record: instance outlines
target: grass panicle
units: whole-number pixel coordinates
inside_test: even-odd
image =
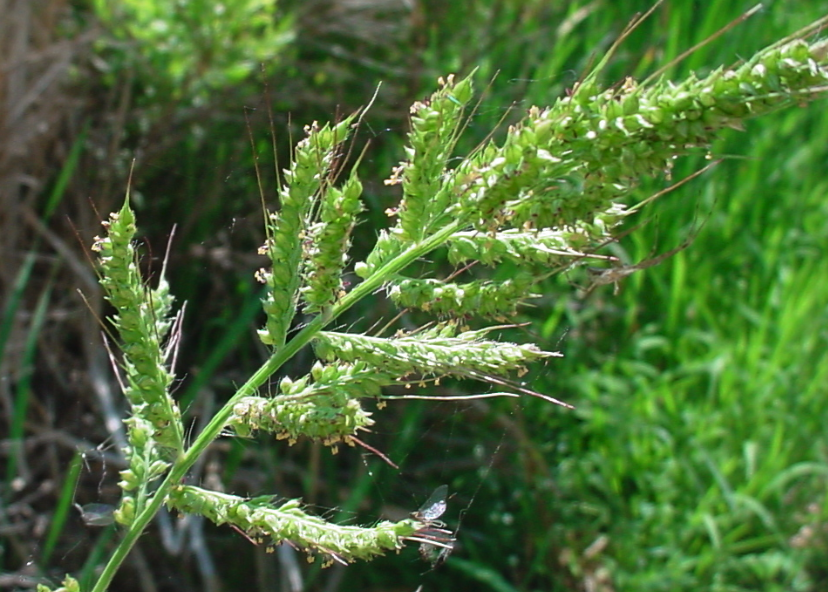
[[[739,68],[716,71],[706,78],[641,85],[629,80],[620,86],[601,91],[591,75],[550,108],[532,107],[523,122],[508,129],[503,142],[489,141],[451,169],[465,106],[472,98],[471,79],[445,79],[433,97],[414,106],[408,158],[393,174],[404,187],[396,225],[380,234],[373,252],[354,268],[363,280],[346,293],[339,279],[346,263],[350,232],[361,209],[361,186],[354,171],[340,189],[332,187],[340,166],[340,147],[347,137],[355,115],[335,125],[308,126],[308,137],[297,145],[281,191],[279,212],[266,214],[267,243],[261,251],[270,257],[271,268],[258,273],[268,288],[264,306],[268,322],[259,335],[271,349],[268,357],[184,449],[179,411],[167,392],[173,377],[164,364],[170,352],[163,347],[171,301],[164,285],[151,292],[141,280],[132,243],[136,224],[128,203],[107,222],[108,236],[94,242],[101,259],[101,282],[118,314],[112,319],[122,338],[132,416],[128,419],[130,468],[121,474],[125,495],[118,521],[128,527],[92,591],[102,592],[162,504],[234,526],[255,541],[286,544],[343,564],[400,549],[408,541],[430,544],[438,534],[453,542],[451,533],[414,518],[367,528],[340,525],[305,513],[297,500],[275,504],[270,496],[249,499],[181,484],[206,449],[231,426],[240,436],[263,430],[292,441],[304,435],[334,446],[375,421],[360,405],[359,398],[380,396],[382,386],[454,376],[483,378],[522,375],[529,365],[560,354],[486,337],[495,327],[461,332],[459,316],[510,316],[547,272],[530,271],[550,255],[587,253],[613,235],[626,212],[618,202],[645,176],[669,175],[674,159],[695,149],[706,150],[721,129],[739,127],[746,118],[813,98],[824,91],[827,74],[824,45],[796,41],[764,50]],[[361,300],[384,288],[401,307],[415,306],[445,318],[439,323],[388,338],[324,331],[327,326]],[[414,263],[449,244],[464,262],[492,264],[507,258],[525,268],[508,281],[483,280],[455,284],[427,278],[402,278],[401,274]],[[255,396],[287,361],[311,343],[320,362],[301,379],[282,379],[278,393],[267,399]],[[317,311],[287,340],[301,297],[308,311]],[[482,245],[495,244],[490,255]]]

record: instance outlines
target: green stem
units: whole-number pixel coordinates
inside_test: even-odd
[[[232,413],[234,405],[242,398],[253,395],[280,367],[313,339],[317,333],[356,303],[382,286],[386,279],[401,271],[414,261],[439,247],[453,234],[462,229],[463,223],[455,221],[421,242],[414,244],[379,268],[376,272],[356,287],[326,314],[319,314],[289,342],[279,349],[268,359],[215,415],[196,439],[193,444],[176,462],[147,505],[136,516],[122,540],[116,548],[103,570],[92,592],[104,592],[122,563],[144,530],[163,504],[172,488],[179,483],[209,445],[220,435]]]

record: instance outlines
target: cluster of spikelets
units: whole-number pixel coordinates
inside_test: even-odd
[[[454,166],[455,146],[473,96],[471,78],[441,80],[441,88],[428,99],[413,105],[406,157],[387,182],[401,185],[402,195],[394,226],[382,232],[369,256],[353,268],[362,281],[348,292],[341,281],[363,191],[354,169],[337,188],[344,148],[356,121],[356,114],[333,126],[312,124],[296,148],[279,195],[279,210],[266,217],[267,240],[261,251],[271,263],[257,274],[268,290],[263,305],[268,320],[259,335],[273,355],[219,412],[189,448],[185,448],[180,412],[170,393],[171,302],[164,280],[153,291],[140,280],[133,247],[134,217],[128,203],[105,224],[108,235],[95,241],[101,264],[101,282],[116,313],[111,319],[119,333],[123,352],[124,391],[130,404],[128,466],[122,473],[123,501],[116,518],[130,529],[125,544],[132,544],[162,503],[238,527],[254,539],[283,542],[345,562],[396,549],[425,526],[413,519],[362,529],[333,525],[303,513],[294,501],[278,506],[265,499],[246,500],[179,484],[200,453],[229,426],[242,436],[261,429],[291,441],[308,436],[334,446],[373,424],[369,413],[362,410],[361,399],[381,397],[383,386],[450,375],[503,377],[553,353],[488,339],[485,332],[460,332],[459,325],[472,314],[495,319],[511,316],[542,276],[575,262],[610,237],[628,211],[620,204],[644,176],[669,174],[674,159],[693,150],[705,150],[723,128],[740,128],[742,120],[816,97],[828,85],[827,44],[795,41],[770,47],[736,69],[719,69],[705,78],[640,85],[630,80],[606,91],[598,87],[596,71],[549,108],[531,108],[522,122],[510,128],[502,141],[491,140]],[[398,306],[433,312],[440,322],[429,329],[385,338],[322,331],[354,303],[383,289]],[[409,264],[441,247],[454,264],[497,266],[505,262],[519,269],[508,281],[406,277]],[[280,380],[278,391],[265,399],[257,391],[299,349],[313,342],[320,360],[306,377]],[[288,341],[287,336],[299,313],[315,315]]]
[[[132,411],[125,421],[129,446],[123,451],[128,465],[121,473],[120,486],[124,493],[115,518],[122,524],[131,524],[141,500],[145,499],[147,485],[167,473],[171,463],[183,447],[183,428],[180,411],[169,390],[174,377],[168,367],[175,343],[168,340],[173,321],[171,315],[173,300],[162,272],[156,290],[145,286],[140,275],[133,240],[136,230],[134,214],[126,204],[119,213],[113,213],[104,226],[108,230],[106,238],[97,238],[92,248],[98,252],[101,269],[100,282],[117,313],[109,319],[119,332],[123,355],[122,368],[125,379],[123,390]]]
[[[318,517],[307,514],[301,507],[300,500],[295,499],[274,503],[273,495],[250,499],[183,485],[173,489],[169,498],[169,505],[184,513],[200,514],[217,524],[229,524],[241,530],[256,544],[274,545],[286,543],[309,553],[309,557],[321,556],[325,565],[333,561],[348,563],[357,560],[366,560],[389,551],[397,551],[401,549],[405,540],[415,536],[421,525],[411,518],[397,522],[383,521],[369,528],[353,526],[334,525]]]

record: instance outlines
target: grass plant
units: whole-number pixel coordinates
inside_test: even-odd
[[[518,345],[492,338],[499,324],[472,330],[464,325],[474,316],[502,324],[553,273],[581,263],[599,246],[618,237],[623,219],[634,210],[621,204],[645,177],[671,173],[675,157],[706,151],[722,129],[740,126],[744,120],[818,97],[828,80],[826,44],[793,39],[764,49],[743,64],[672,84],[659,79],[643,86],[631,80],[605,89],[598,78],[607,62],[603,60],[550,108],[535,107],[500,140],[488,140],[457,162],[454,153],[473,100],[472,80],[447,78],[429,99],[414,104],[406,157],[387,182],[402,185],[402,202],[390,212],[397,224],[381,232],[372,251],[353,267],[361,282],[350,288],[342,280],[363,187],[353,167],[347,175],[342,172],[348,138],[359,120],[356,114],[330,125],[309,124],[306,138],[297,144],[279,192],[279,210],[265,210],[267,240],[261,251],[270,261],[257,275],[267,291],[262,301],[267,323],[258,333],[271,355],[193,439],[186,438],[178,402],[171,395],[180,318],[162,271],[154,288],[139,275],[135,245],[136,221],[128,200],[106,223],[107,234],[94,243],[101,260],[101,282],[116,313],[111,318],[121,342],[125,397],[129,401],[127,467],[121,474],[124,497],[115,515],[124,533],[92,590],[105,591],[133,545],[162,505],[232,526],[267,545],[288,544],[326,562],[349,563],[400,549],[407,541],[451,548],[454,536],[423,515],[366,527],[344,526],[309,514],[298,500],[277,501],[271,496],[247,498],[184,484],[185,477],[210,444],[230,430],[240,437],[264,430],[290,442],[306,437],[331,447],[358,442],[356,434],[377,421],[363,408],[363,399],[383,399],[386,386],[417,386],[452,376],[502,380],[524,371],[527,365],[556,355],[532,345]],[[387,336],[327,331],[342,314],[362,300],[375,297],[382,289],[399,308],[436,316],[435,323]],[[491,277],[407,275],[415,262],[444,248],[463,271],[491,266]],[[319,358],[305,377],[279,379],[277,392],[264,396],[263,390],[285,363],[310,344]],[[751,497],[732,494],[729,501],[735,516],[761,520],[769,515]],[[623,489],[623,479],[612,473],[612,458],[603,458],[594,475],[613,492]],[[630,455],[640,454],[639,421],[622,425]],[[721,530],[712,512],[698,514],[698,529],[714,537]],[[715,473],[718,487],[728,488],[728,477],[700,453],[700,465]],[[498,274],[506,264],[523,272],[504,279]],[[65,590],[79,589],[77,582],[67,577]],[[613,388],[623,391],[630,387],[620,378]],[[690,567],[697,574],[708,567],[700,562]],[[613,423],[626,418],[623,414],[606,418]]]

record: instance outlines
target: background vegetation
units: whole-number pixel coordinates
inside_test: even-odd
[[[530,377],[533,388],[577,405],[573,413],[536,400],[398,405],[376,412],[377,429],[366,439],[401,466],[397,472],[366,451],[346,450],[335,456],[310,444],[231,440],[216,448],[194,479],[241,494],[272,492],[302,498],[344,521],[365,522],[412,512],[440,482],[455,492],[447,517],[458,531],[459,547],[445,565],[428,574],[413,550],[374,563],[320,571],[296,563],[288,548],[270,556],[231,530],[162,524],[140,544],[116,589],[272,589],[300,573],[306,589],[423,590],[823,590],[826,584],[826,391],[828,323],[828,202],[825,198],[828,118],[820,103],[753,122],[714,147],[723,163],[663,198],[638,220],[648,222],[616,251],[634,263],[694,239],[689,249],[624,281],[617,296],[610,285],[583,295],[576,275],[560,277],[520,319],[540,346],[565,353]],[[106,314],[86,252],[102,218],[122,199],[129,165],[136,158],[135,197],[150,269],[158,269],[172,225],[177,225],[170,261],[172,292],[188,303],[178,394],[195,427],[265,355],[255,338],[259,290],[252,278],[263,233],[249,134],[261,163],[273,160],[268,113],[273,112],[277,157],[287,163],[288,147],[306,123],[334,118],[366,103],[383,82],[360,139],[371,144],[361,169],[371,209],[355,243],[367,249],[397,196],[380,182],[401,158],[409,104],[432,91],[437,76],[479,68],[478,82],[492,81],[464,139],[472,147],[498,123],[563,94],[648,2],[432,1],[199,2],[7,0],[0,2],[0,97],[0,278],[4,312],[0,326],[3,483],[0,501],[0,587],[25,589],[43,575],[58,580],[65,571],[90,573],[115,532],[84,527],[70,503],[114,502],[119,461],[110,436],[118,416],[118,393],[94,316]],[[605,77],[610,85],[628,75],[643,78],[752,7],[746,2],[667,2],[624,44]],[[732,63],[828,12],[828,2],[777,1],[666,72],[675,77]],[[366,328],[388,312],[382,304],[355,312],[347,321]],[[672,177],[676,181],[705,163],[680,161]],[[664,179],[641,192],[641,198],[671,183]],[[267,177],[265,188],[272,199],[276,182]]]

